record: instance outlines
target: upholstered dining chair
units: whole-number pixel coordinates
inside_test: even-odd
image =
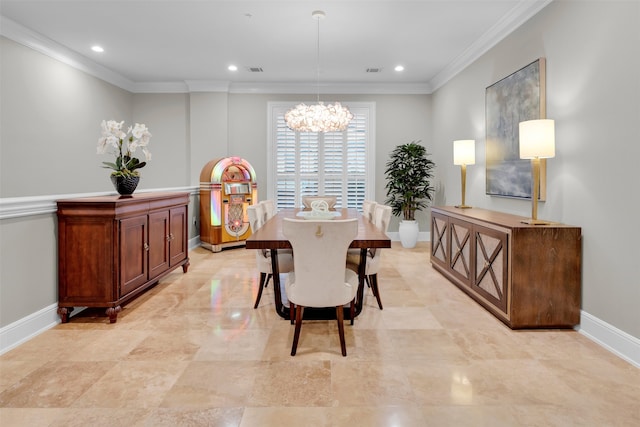
[[[369,285],[373,294],[376,298],[379,308],[383,309],[378,285],[377,276],[381,264],[380,259],[382,251],[380,248],[372,248],[367,251],[367,256],[365,270],[365,279]],[[392,207],[380,204],[375,205],[374,223],[378,229],[386,233],[388,229],[392,212]],[[357,272],[360,259],[360,254],[351,250],[347,258],[347,267]]]
[[[362,213],[365,218],[371,222],[374,222],[374,218],[375,208],[377,204],[377,202],[370,200],[364,200],[362,203]]]
[[[377,203],[376,201],[368,200],[364,200],[362,203],[362,213],[363,217],[369,221],[369,222],[374,223],[375,217],[374,219],[375,209]],[[355,260],[359,260],[360,254],[360,249],[348,249],[348,259]],[[370,288],[370,284],[368,280],[365,281]],[[352,261],[357,264],[360,261]]]
[[[334,209],[337,202],[337,196],[303,196],[302,199],[303,207],[306,209],[311,209],[311,203],[316,200],[323,200],[327,202],[329,209]]]
[[[277,212],[275,201],[271,199],[267,199],[260,202],[260,203],[263,207],[265,215],[265,222],[273,217]]]
[[[262,249],[256,249],[256,257],[257,269],[260,274],[259,287],[254,306],[255,310],[259,305],[263,290],[267,285],[269,280],[272,276],[272,269],[271,254],[270,250]],[[247,206],[247,212],[249,223],[252,233],[258,230],[264,223],[264,212],[262,204],[258,203],[259,204]],[[291,251],[282,251],[278,250],[278,268],[281,273],[287,273],[293,270],[293,259]]]
[[[301,328],[304,307],[335,307],[342,355],[346,357],[346,347],[344,333],[344,306],[349,303],[352,323],[355,311],[354,304],[358,286],[358,275],[344,266],[348,247],[356,236],[358,231],[357,219],[335,220],[303,220],[283,218],[283,234],[290,241],[294,255],[294,271],[289,273],[285,282],[286,293],[291,313],[295,310],[295,329],[291,353],[292,357],[296,354]]]

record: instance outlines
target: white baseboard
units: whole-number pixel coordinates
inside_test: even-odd
[[[200,246],[201,245],[200,236],[197,236],[189,240],[188,245],[188,249],[189,251],[194,249]]]
[[[60,319],[57,313],[58,304],[55,303],[42,309],[4,327],[0,329],[0,355],[14,348],[60,323]]]
[[[582,334],[596,343],[637,367],[640,368],[640,339],[620,330],[596,317],[591,315],[587,312],[581,311],[581,320],[578,332]]]

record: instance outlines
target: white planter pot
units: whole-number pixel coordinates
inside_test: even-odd
[[[407,220],[401,220],[399,226],[399,235],[401,243],[404,248],[411,248],[415,247],[417,242],[419,231],[418,223],[414,220],[411,221]]]

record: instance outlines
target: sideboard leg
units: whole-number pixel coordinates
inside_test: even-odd
[[[60,316],[62,324],[63,323],[68,323],[71,312],[75,309],[72,307],[59,307],[57,311],[58,315]]]
[[[183,273],[187,273],[188,269],[189,265],[190,267],[190,262],[187,258],[187,261],[182,265]]]
[[[116,323],[118,314],[121,310],[121,307],[118,305],[119,306],[107,308],[106,313],[109,317],[110,323]]]

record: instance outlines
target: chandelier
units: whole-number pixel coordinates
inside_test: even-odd
[[[325,17],[324,11],[313,11],[312,17],[318,20],[317,31],[317,104],[313,105],[307,105],[303,103],[288,111],[285,115],[285,121],[287,125],[291,130],[301,132],[323,132],[344,131],[353,118],[353,114],[345,107],[338,102],[326,105],[320,101],[319,88],[319,70],[320,36],[319,25],[319,21]]]

